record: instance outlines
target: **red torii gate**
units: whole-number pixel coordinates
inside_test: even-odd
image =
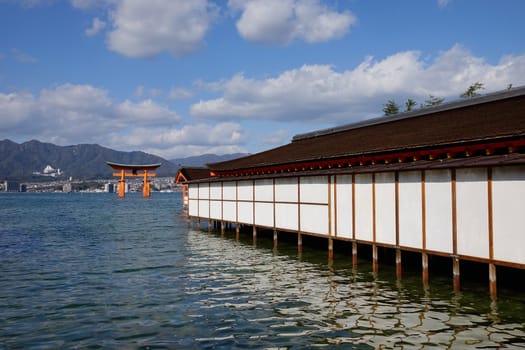
[[[143,177],[144,181],[143,188],[143,197],[150,197],[150,182],[147,177],[154,177],[157,175],[154,173],[148,173],[148,171],[152,171],[161,166],[161,163],[140,165],[127,164],[123,164],[115,163],[107,161],[106,163],[111,167],[118,172],[113,173],[113,176],[120,177],[118,188],[118,197],[122,199],[125,195],[125,177]]]

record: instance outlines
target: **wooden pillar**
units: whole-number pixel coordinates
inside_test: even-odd
[[[397,279],[401,279],[402,277],[402,254],[401,249],[397,248],[396,249],[396,255],[395,259],[396,263],[396,277]]]
[[[493,211],[493,199],[492,176],[492,169],[490,166],[487,171],[488,173],[487,185],[488,201],[488,217],[489,239],[489,254],[491,261],[494,257],[494,234]],[[492,301],[497,299],[496,267],[496,266],[491,262],[489,265],[489,290]]]
[[[328,239],[328,257],[329,259],[333,259],[334,255],[333,246],[333,240],[330,236]]]
[[[372,247],[372,263],[373,271],[374,273],[378,272],[378,249],[377,245],[373,244]]]
[[[357,264],[357,242],[353,241],[352,244],[352,262],[355,267]]]
[[[428,254],[423,252],[422,255],[422,278],[423,284],[425,287],[428,286],[429,280],[428,261]]]
[[[237,222],[236,225],[236,229],[235,227],[236,236],[236,240],[239,240],[240,232],[239,224]]]
[[[490,295],[492,300],[496,300],[497,298],[497,288],[496,269],[496,265],[490,262],[489,267],[489,285]]]
[[[148,198],[146,197],[150,197],[150,183],[148,180],[147,170],[145,168],[144,172],[143,185],[143,197]]]
[[[274,248],[277,248],[278,244],[278,231],[275,229],[274,228],[273,234]]]
[[[454,291],[459,292],[460,290],[460,262],[459,257],[455,256],[453,258],[453,283]]]
[[[257,229],[255,225],[253,227],[253,242],[255,243],[257,239]]]
[[[212,221],[211,219],[208,219],[208,226],[207,228],[208,232],[211,232],[212,228],[211,229]]]
[[[221,220],[220,224],[221,226],[221,235],[224,236],[225,230],[225,225],[224,221]]]
[[[302,236],[300,232],[298,232],[298,236],[297,237],[298,241],[297,242],[298,248],[298,252],[302,252],[303,251]]]
[[[118,187],[118,197],[120,198],[124,198],[125,196],[125,171],[123,168],[121,171],[121,179],[119,180]]]

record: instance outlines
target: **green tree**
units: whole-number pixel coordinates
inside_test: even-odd
[[[399,105],[396,104],[394,100],[389,100],[384,106],[383,111],[385,116],[392,115],[399,113],[400,108]]]
[[[412,110],[416,105],[417,104],[415,100],[409,98],[405,103],[405,111],[407,112]]]
[[[483,89],[484,89],[483,83],[477,82],[469,86],[469,88],[459,97],[464,98],[470,98],[482,95],[477,92],[477,91]]]
[[[429,99],[425,100],[425,104],[421,105],[422,108],[435,106],[438,105],[442,104],[444,100],[444,98],[440,98],[432,95],[429,95]]]

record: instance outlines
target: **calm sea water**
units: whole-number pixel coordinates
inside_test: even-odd
[[[525,348],[525,297],[520,291],[500,289],[498,302],[490,301],[487,284],[473,285],[459,293],[453,293],[449,278],[432,275],[429,288],[423,289],[419,274],[404,274],[402,281],[396,281],[393,267],[380,266],[380,273],[372,273],[369,262],[361,260],[356,269],[352,267],[350,256],[338,255],[332,263],[328,261],[326,250],[307,247],[299,256],[294,244],[281,243],[275,250],[271,240],[259,239],[255,246],[248,234],[237,241],[232,232],[223,236],[194,229],[183,214],[179,193],[153,193],[149,200],[133,194],[120,201],[114,194],[0,194],[0,349],[136,349],[212,349],[253,348],[258,349],[355,348],[359,349],[388,348],[408,349],[417,348]]]

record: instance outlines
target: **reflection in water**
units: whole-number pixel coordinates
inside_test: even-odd
[[[429,285],[422,287],[420,274],[405,273],[402,280],[395,280],[395,267],[381,265],[378,272],[373,272],[370,261],[361,261],[353,267],[351,253],[338,255],[332,262],[327,259],[326,250],[307,247],[299,255],[296,245],[282,242],[275,248],[271,239],[259,238],[254,245],[251,234],[241,236],[239,242],[230,231],[223,235],[189,229],[189,222],[180,210],[180,197],[158,194],[147,200],[131,194],[124,200],[104,195],[0,194],[0,311],[0,349],[32,349],[83,348],[123,349],[148,348],[181,349],[209,349],[254,348],[258,349],[351,348],[369,349],[378,348],[474,348],[525,347],[525,297],[518,292],[498,288],[498,302],[490,301],[486,284],[454,294],[449,277],[431,276]]]
[[[192,291],[201,294],[200,309],[217,311],[224,317],[221,323],[210,328],[210,336],[197,340],[206,344],[217,341],[228,342],[239,345],[239,338],[249,333],[249,339],[267,346],[271,339],[299,339],[297,344],[323,345],[340,344],[376,348],[496,348],[506,345],[525,346],[525,332],[523,324],[515,323],[502,324],[497,307],[497,302],[482,298],[483,302],[490,303],[489,313],[479,314],[476,306],[463,302],[463,294],[450,291],[450,285],[422,288],[418,277],[405,276],[403,281],[383,279],[368,269],[365,262],[357,269],[340,262],[320,261],[318,256],[297,258],[296,247],[265,249],[259,240],[259,249],[228,238],[221,238],[216,235],[191,230],[188,235],[187,246],[191,253],[190,266],[203,273],[192,273],[188,277],[205,289]],[[243,314],[249,314],[250,318],[239,321]],[[201,317],[206,317],[203,311]]]

